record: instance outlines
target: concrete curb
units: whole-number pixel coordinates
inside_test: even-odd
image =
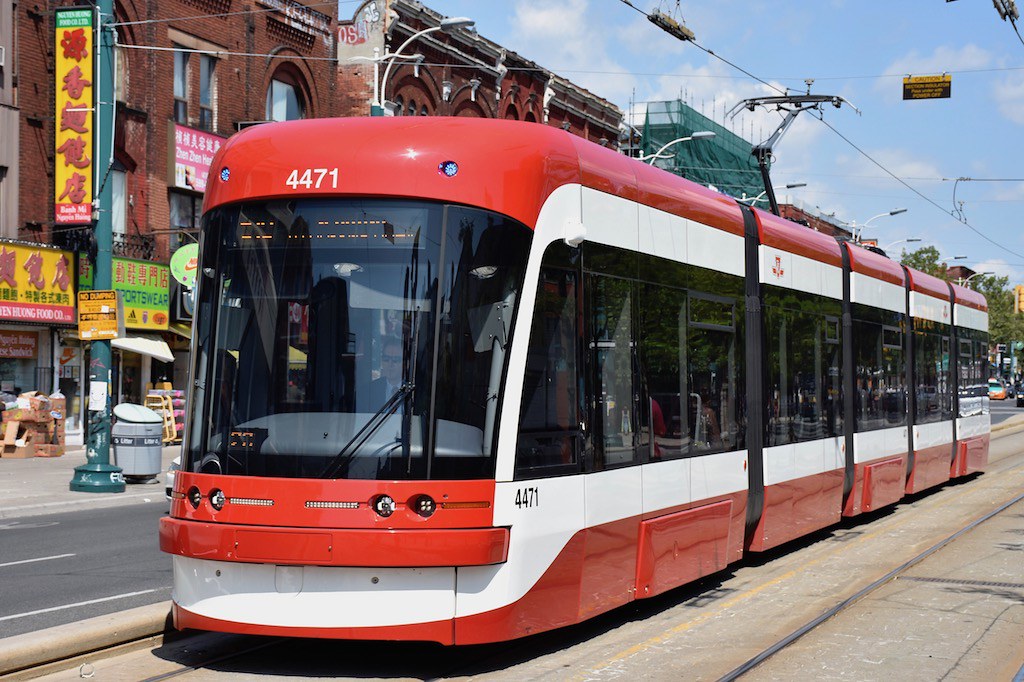
[[[167,601],[92,618],[74,623],[0,639],[0,676],[66,659],[167,632],[173,631],[170,614],[171,602]]]

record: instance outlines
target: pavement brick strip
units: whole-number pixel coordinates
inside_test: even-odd
[[[168,637],[176,635],[170,617],[171,602],[167,601],[114,613],[39,631],[0,639],[0,676],[9,675],[57,661],[63,661],[85,654],[161,635]],[[1024,415],[1015,415],[991,429],[1001,437],[1024,431]]]

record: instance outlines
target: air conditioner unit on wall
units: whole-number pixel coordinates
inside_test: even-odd
[[[6,50],[5,46],[0,45],[0,67],[4,67],[5,65],[5,56]]]

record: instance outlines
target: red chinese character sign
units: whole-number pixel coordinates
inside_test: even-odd
[[[94,95],[93,14],[93,9],[70,8],[56,10],[55,90],[56,94],[55,179],[54,191],[55,203],[55,222],[59,224],[89,224],[92,220],[93,162],[93,117],[92,112]]]

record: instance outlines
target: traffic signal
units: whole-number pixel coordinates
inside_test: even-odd
[[[1014,313],[1024,313],[1024,285],[1019,285],[1014,288]]]

